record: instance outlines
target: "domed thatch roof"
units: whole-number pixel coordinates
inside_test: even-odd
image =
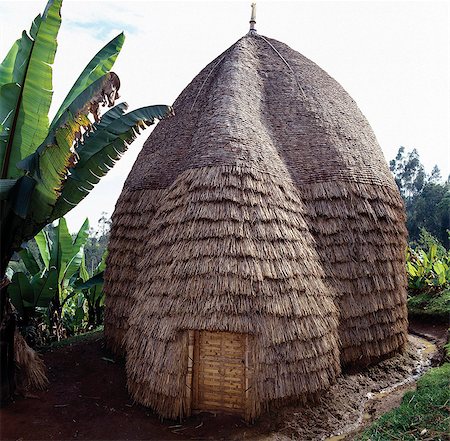
[[[246,390],[246,417],[255,417],[268,402],[283,402],[288,398],[304,398],[328,387],[346,364],[367,364],[401,349],[405,343],[406,327],[404,256],[405,240],[404,213],[401,199],[369,123],[343,88],[317,65],[280,42],[254,34],[242,38],[199,73],[174,103],[175,117],[162,121],[148,139],[126,182],[114,214],[105,287],[107,298],[105,333],[111,348],[126,354],[129,391],[137,401],[154,408],[163,416],[174,417],[190,413],[186,380],[192,362],[189,331],[228,332],[246,336],[246,369],[252,370]]]

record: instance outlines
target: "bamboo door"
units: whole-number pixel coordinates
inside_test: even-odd
[[[194,349],[192,409],[199,411],[215,411],[245,415],[246,411],[246,393],[248,389],[246,349],[246,335],[226,332],[195,331]]]

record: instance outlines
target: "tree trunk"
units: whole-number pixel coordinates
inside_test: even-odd
[[[16,326],[16,317],[13,311],[13,308],[7,295],[7,286],[9,282],[5,275],[8,264],[13,254],[13,232],[8,228],[4,228],[4,221],[11,221],[10,217],[4,218],[5,208],[3,202],[0,206],[0,216],[2,219],[1,237],[0,262],[0,382],[0,405],[4,405],[10,401],[13,395],[15,388],[15,373],[14,350],[14,337]]]
[[[0,331],[0,376],[1,380],[0,391],[0,404],[3,405],[8,403],[12,398],[15,388],[15,372],[14,349],[14,338],[16,326],[16,317],[6,292],[7,283],[1,282],[3,286],[0,291],[0,308],[1,312]],[[3,276],[2,281],[6,280]]]

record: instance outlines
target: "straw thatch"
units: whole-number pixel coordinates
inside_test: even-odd
[[[45,389],[48,385],[48,380],[44,363],[41,357],[30,347],[28,345],[17,329],[14,335],[14,359],[16,366],[16,384],[19,391],[23,393],[28,391]]]
[[[188,358],[188,330],[228,331],[250,335],[253,372],[247,417],[255,416],[269,403],[307,397],[329,387],[345,364],[365,365],[402,349],[405,343],[406,328],[404,256],[405,236],[403,204],[372,130],[359,109],[342,87],[315,64],[280,42],[256,35],[247,35],[207,66],[187,87],[174,104],[176,116],[160,123],[147,141],[128,178],[114,214],[105,286],[107,297],[105,332],[109,344],[117,353],[127,353],[128,387],[133,398],[170,418],[188,414],[185,383]]]

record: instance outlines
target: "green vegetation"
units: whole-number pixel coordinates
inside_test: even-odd
[[[429,293],[438,292],[450,287],[450,251],[447,251],[441,247],[441,252],[437,244],[432,244],[427,251],[420,248],[408,248],[407,253],[406,260],[408,279],[408,287],[409,291],[415,294],[426,292]]]
[[[411,317],[435,319],[444,322],[448,322],[450,315],[450,290],[446,290],[431,296],[428,294],[420,294],[416,296],[413,296],[408,299],[408,310]]]
[[[413,392],[407,392],[403,397],[401,406],[384,415],[359,437],[358,440],[385,441],[397,440],[408,441],[413,441],[421,439],[434,440],[438,441],[448,439],[448,431],[450,424],[450,419],[448,408],[450,401],[450,363],[446,363],[440,367],[429,370],[417,383],[417,390]]]
[[[426,229],[443,244],[448,250],[450,246],[449,237],[447,231],[450,227],[450,176],[443,184],[439,169],[436,165],[428,176],[416,150],[406,152],[404,147],[399,148],[396,158],[390,161],[390,167],[405,203],[407,218],[407,225],[410,242],[418,241],[422,229]]]
[[[23,243],[37,235],[46,225],[63,216],[85,198],[99,181],[114,165],[143,129],[171,113],[169,106],[148,106],[127,113],[127,103],[114,104],[119,97],[120,79],[111,70],[124,42],[124,34],[117,35],[97,53],[81,73],[51,121],[48,116],[53,94],[52,68],[57,48],[57,38],[61,23],[62,0],[49,0],[43,13],[35,18],[28,33],[24,31],[21,36],[12,46],[0,66],[0,310],[1,322],[0,351],[1,401],[9,399],[14,388],[14,342],[15,318],[8,297],[6,270],[14,252],[19,252]],[[14,278],[12,291],[26,309],[37,307],[50,296],[49,291],[56,292],[66,288],[66,281],[60,280],[60,268],[50,265],[46,270],[46,280],[28,279],[26,272]],[[110,107],[102,116],[100,111],[101,107]],[[80,309],[80,304],[72,306]]]
[[[120,34],[103,47],[88,64],[74,84],[51,122],[48,117],[52,96],[52,66],[57,47],[56,40],[61,23],[62,0],[50,0],[43,14],[36,17],[28,35],[25,31],[20,39],[16,41],[0,67],[0,141],[2,145],[0,160],[1,176],[0,184],[2,209],[0,218],[2,274],[14,251],[19,250],[22,243],[33,237],[46,225],[63,216],[87,196],[94,186],[114,165],[142,129],[169,114],[170,108],[166,106],[150,106],[126,113],[127,103],[115,104],[120,86],[118,75],[110,71],[123,45],[124,35]],[[99,109],[103,106],[113,107],[102,116]]]
[[[35,241],[38,251],[35,255],[29,247],[18,252],[19,260],[11,262],[9,272],[13,273],[12,282],[8,287],[8,294],[19,315],[19,328],[31,346],[40,345],[101,326],[103,317],[104,297],[102,291],[106,252],[97,267],[89,273],[85,264],[85,247],[88,239],[89,225],[87,219],[73,238],[69,233],[65,219],[61,218],[56,226],[50,226],[37,234]]]
[[[408,308],[410,316],[420,318],[447,321],[450,316],[450,251],[446,250],[438,240],[422,228],[418,241],[407,249],[406,259],[408,282]]]
[[[431,174],[427,175],[416,150],[407,152],[401,146],[395,159],[390,162],[390,167],[404,201],[407,215],[407,225],[410,243],[406,255],[406,267],[408,279],[408,307],[410,315],[423,318],[447,320],[450,313],[449,297],[450,283],[450,253],[449,249],[450,207],[450,178],[443,184],[437,165],[433,169]]]

